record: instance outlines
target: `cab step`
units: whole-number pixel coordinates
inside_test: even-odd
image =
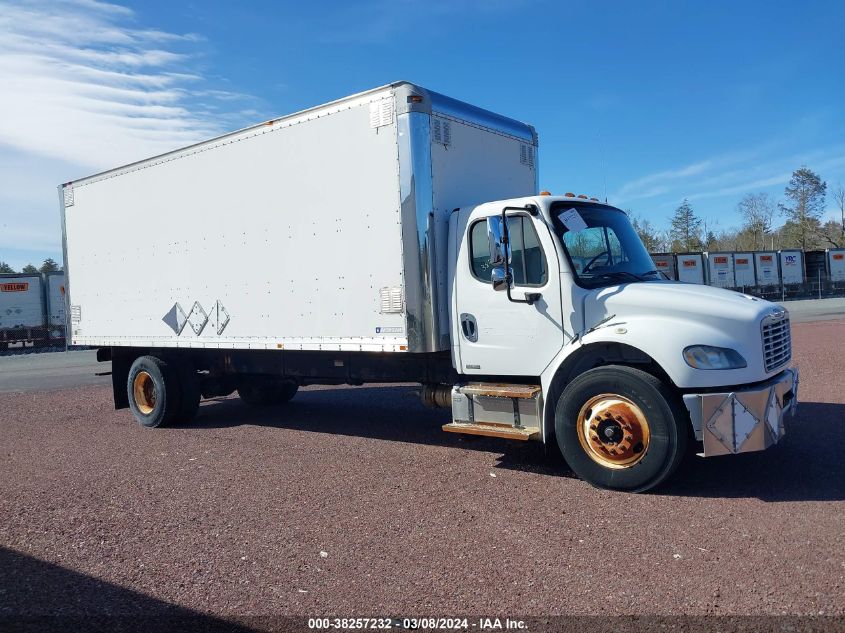
[[[444,431],[501,438],[522,441],[540,439],[541,433],[542,399],[542,388],[538,385],[487,383],[456,384],[452,389],[452,422],[442,427]]]
[[[493,437],[507,439],[525,441],[538,438],[541,430],[537,427],[515,427],[511,425],[504,424],[484,423],[469,423],[453,422],[448,424],[443,425],[442,429],[447,432]]]
[[[536,397],[541,391],[541,387],[537,385],[505,384],[494,383],[471,383],[460,388],[461,393],[468,396],[481,396],[520,399],[528,399]]]

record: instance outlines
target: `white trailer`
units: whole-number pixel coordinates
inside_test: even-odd
[[[734,288],[742,289],[756,285],[756,279],[753,254],[748,252],[738,252],[733,254],[733,264]]]
[[[831,281],[838,282],[845,281],[845,249],[827,249],[827,263],[828,271]]]
[[[649,490],[672,475],[693,441],[705,456],[765,449],[783,436],[783,419],[797,400],[797,371],[790,368],[789,318],[783,309],[719,289],[681,284],[661,278],[624,212],[587,196],[537,194],[537,136],[530,126],[402,81],[60,186],[71,343],[98,346],[98,359],[111,361],[115,408],[129,407],[140,424],[154,428],[193,419],[201,398],[238,393],[247,404],[279,404],[291,399],[301,385],[409,381],[421,383],[421,395],[428,404],[451,407],[452,419],[444,431],[556,443],[574,471],[596,486],[633,491]]]
[[[63,339],[65,334],[65,326],[67,319],[65,297],[65,275],[63,271],[57,271],[55,272],[49,272],[44,274],[45,294],[45,319],[47,328],[50,338],[55,339]]]
[[[774,251],[770,252],[755,252],[754,258],[756,285],[761,287],[774,286],[780,285],[780,276],[778,262],[778,254]]]
[[[728,252],[705,252],[704,256],[707,263],[707,279],[709,285],[722,288],[731,288],[735,287],[733,264],[733,254]]]
[[[676,255],[677,265],[677,279],[682,282],[688,283],[701,284],[705,284],[705,274],[702,255],[701,253],[687,253]]]
[[[650,255],[657,270],[666,275],[667,279],[676,280],[677,278],[677,272],[675,260],[675,255],[672,253],[659,253]]]
[[[28,343],[45,338],[45,321],[43,281],[40,273],[24,273],[16,274],[0,274],[0,347],[6,348],[9,343]]]
[[[780,275],[783,285],[795,285],[802,284],[804,280],[803,251],[798,250],[779,250]]]

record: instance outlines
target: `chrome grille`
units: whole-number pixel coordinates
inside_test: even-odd
[[[786,364],[791,358],[791,344],[790,321],[788,315],[782,315],[778,312],[763,319],[762,324],[762,337],[765,368],[767,372],[771,371]]]

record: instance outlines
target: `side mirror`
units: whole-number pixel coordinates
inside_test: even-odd
[[[504,265],[506,262],[505,258],[508,257],[508,263],[510,263],[510,248],[507,249],[503,239],[504,232],[502,224],[502,218],[499,216],[487,217],[487,231],[491,265],[495,267]]]
[[[503,267],[495,267],[491,269],[491,280],[494,291],[503,291],[507,289],[508,285],[508,281],[506,273]]]

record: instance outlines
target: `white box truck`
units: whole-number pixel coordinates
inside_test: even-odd
[[[154,427],[191,420],[201,398],[237,393],[247,404],[279,404],[291,399],[301,385],[415,381],[425,402],[453,409],[446,431],[557,444],[574,472],[596,486],[632,491],[648,490],[670,476],[694,441],[705,456],[765,449],[784,435],[784,418],[796,404],[797,372],[790,368],[789,316],[773,304],[728,291],[667,281],[658,273],[624,212],[585,196],[544,196],[537,188],[537,138],[533,127],[402,81],[60,186],[71,344],[98,346],[100,360],[111,360],[115,407],[129,407],[141,425]]]

